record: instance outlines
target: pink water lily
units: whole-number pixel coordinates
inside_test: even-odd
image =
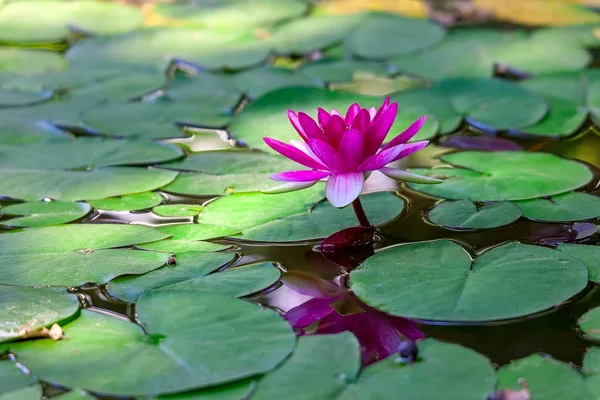
[[[264,193],[279,193],[302,189],[312,186],[321,179],[328,178],[326,186],[326,197],[334,207],[344,207],[356,200],[363,189],[366,174],[376,170],[396,180],[420,183],[439,183],[439,180],[388,167],[386,165],[416,152],[427,145],[429,141],[422,141],[407,143],[419,130],[426,120],[425,116],[418,119],[405,130],[382,147],[384,141],[395,120],[398,108],[398,103],[390,103],[388,97],[377,111],[375,108],[365,109],[354,103],[343,117],[336,109],[328,113],[324,109],[318,108],[318,123],[305,113],[288,110],[288,116],[291,123],[303,141],[292,141],[288,144],[266,136],[263,140],[274,150],[286,157],[310,169],[284,172],[271,175],[272,180],[287,182]]]

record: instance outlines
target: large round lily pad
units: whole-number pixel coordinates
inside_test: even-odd
[[[7,206],[2,209],[4,215],[11,215],[22,216],[5,221],[0,224],[13,227],[36,227],[56,225],[67,223],[81,218],[90,212],[91,208],[89,204],[81,202],[43,201],[29,202]]]
[[[509,202],[501,202],[484,205],[480,207],[468,200],[460,200],[458,201],[444,201],[438,204],[429,212],[427,216],[430,221],[438,225],[451,228],[468,229],[488,229],[510,224],[519,218],[521,214],[519,207]]]
[[[480,354],[474,351],[455,344],[440,342],[433,339],[427,339],[418,343],[419,351],[419,359],[416,363],[409,365],[395,361],[396,357],[393,355],[364,369],[361,373],[359,380],[347,388],[338,399],[342,400],[377,399],[383,400],[408,399],[431,400],[438,400],[442,392],[447,399],[476,400],[484,399],[493,389],[496,380],[494,370],[490,362]]]
[[[568,364],[537,354],[514,361],[507,365],[500,368],[497,374],[498,378],[498,389],[509,389],[517,392],[523,388],[521,382],[525,382],[532,399],[549,400],[561,399],[584,400],[592,400],[593,397],[586,388],[583,377],[575,368]]]
[[[352,289],[362,301],[373,307],[390,314],[419,319],[474,322],[514,318],[535,313],[547,309],[568,299],[583,290],[587,284],[588,274],[586,269],[577,259],[548,248],[521,244],[517,242],[511,242],[487,251],[472,262],[467,252],[455,243],[445,240],[395,246],[381,251],[364,262],[360,268],[351,273],[350,280]]]
[[[175,172],[163,170],[129,167],[138,164],[149,164],[178,158],[182,153],[180,149],[171,145],[140,141],[136,142],[113,140],[88,139],[62,140],[16,146],[0,147],[0,194],[7,196],[29,200],[35,200],[47,197],[64,200],[95,199],[140,192],[156,189],[172,181],[176,176]]]
[[[0,289],[0,306],[4,311],[4,316],[0,324],[0,341],[11,340],[21,337],[26,334],[46,326],[48,327],[54,323],[65,320],[75,314],[79,308],[79,303],[76,296],[67,292],[66,288],[33,288],[2,285]],[[4,364],[0,362],[0,370]],[[0,392],[3,386],[0,382]],[[2,378],[2,373],[0,373],[0,381]]]
[[[411,171],[429,176],[443,177],[445,181],[437,185],[409,184],[413,188],[438,197],[453,199],[470,199],[476,201],[522,200],[558,194],[579,188],[592,180],[592,173],[586,166],[575,161],[564,159],[552,154],[509,151],[497,152],[465,151],[442,156],[441,159],[459,168],[411,169]]]
[[[159,204],[164,200],[160,194],[153,192],[143,192],[145,193],[140,193],[118,197],[111,197],[88,201],[94,208],[111,211],[130,211],[150,208]]]
[[[600,198],[590,194],[579,192],[574,192],[551,197],[548,199],[535,199],[516,202],[523,212],[524,216],[535,220],[553,222],[565,222],[586,220],[599,217],[600,215]]]
[[[360,356],[358,340],[348,331],[340,334],[330,335],[304,336],[300,338],[292,356],[281,366],[261,379],[251,399],[258,400],[268,400],[278,398],[299,400],[309,398],[313,400],[328,400],[337,397],[358,374],[360,366]]]
[[[41,340],[13,344],[9,348],[16,353],[19,361],[41,379],[69,387],[78,387],[100,393],[129,396],[139,396],[178,392],[189,389],[209,386],[267,372],[281,362],[292,350],[295,343],[295,335],[287,323],[276,313],[235,298],[211,294],[160,291],[147,293],[139,299],[136,310],[146,332],[131,322],[86,310],[82,311],[81,317],[62,328],[71,339],[62,341]]]
[[[577,259],[588,269],[589,275],[589,280],[596,283],[600,283],[600,246],[586,245],[567,243],[560,243],[557,248],[557,250]]]
[[[76,286],[89,282],[104,283],[119,275],[144,273],[164,265],[170,254],[115,248],[164,239],[169,235],[145,227],[132,225],[82,224],[39,228],[32,228],[12,233],[0,235],[0,258],[3,264],[11,267],[0,269],[0,283],[26,286],[39,285]]]

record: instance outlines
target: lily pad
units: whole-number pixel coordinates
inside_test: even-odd
[[[441,156],[442,161],[452,164],[458,168],[410,169],[416,173],[445,178],[440,185],[409,184],[410,187],[434,196],[452,199],[469,199],[477,201],[523,200],[563,193],[579,188],[592,180],[592,173],[586,166],[575,161],[564,159],[552,154],[509,151],[496,152],[465,151]]]
[[[144,18],[142,12],[137,8],[123,4],[88,1],[67,2],[61,1],[28,1],[12,3],[0,9],[0,40],[4,42],[23,43],[23,42],[40,43],[60,42],[69,36],[73,28],[97,35],[103,35],[121,33],[141,28]],[[38,12],[41,8],[45,12]]]
[[[350,332],[331,335],[301,336],[295,350],[285,363],[259,381],[257,388],[252,397],[253,399],[260,400],[280,398],[299,400],[309,398],[315,400],[329,400],[337,397],[358,374],[360,367],[360,354],[358,341]]]
[[[361,22],[344,41],[352,53],[362,58],[383,59],[424,50],[441,41],[445,35],[444,29],[432,22],[422,19],[412,19],[390,14],[372,13],[364,17]]]
[[[600,347],[591,347],[585,354],[582,367],[582,371],[584,371],[585,381],[587,387],[590,393],[596,398],[600,395]]]
[[[63,140],[35,143],[25,145],[0,147],[0,194],[7,196],[29,200],[35,200],[47,197],[64,200],[95,199],[153,190],[170,182],[176,177],[176,173],[171,171],[130,167],[129,165],[147,164],[175,159],[183,153],[175,146],[149,142],[90,139]],[[113,166],[128,165],[121,167]]]
[[[37,121],[30,121],[18,118],[0,117],[1,124],[0,133],[0,146],[32,143],[52,139],[72,139],[69,134],[48,123]]]
[[[5,394],[10,391],[30,385],[35,382],[35,378],[22,372],[13,361],[7,360],[2,360],[0,363],[0,396]]]
[[[600,217],[600,198],[590,194],[579,192],[573,192],[551,197],[550,199],[535,199],[515,202],[523,212],[524,216],[531,219],[550,222],[567,222],[587,220]]]
[[[596,307],[582,315],[578,321],[579,328],[583,331],[584,334],[596,340],[600,340],[600,307]]]
[[[451,102],[451,98],[447,97],[441,93],[433,91],[428,88],[416,88],[418,89],[407,90],[391,96],[389,100],[398,102],[400,111],[410,111],[414,112],[419,111],[422,115],[424,110],[428,117],[433,116],[439,123],[439,130],[441,134],[446,134],[451,133],[458,129],[462,121],[462,115],[455,108]]]
[[[185,171],[196,171],[200,173],[181,173],[175,181],[165,187],[164,190],[168,192],[187,195],[200,196],[220,195],[233,192],[238,193],[253,192],[270,188],[278,184],[269,178],[269,173],[298,169],[299,165],[281,156],[258,152],[244,151],[209,151],[190,156],[181,161],[165,164],[163,167]]]
[[[349,386],[340,396],[340,400],[371,399],[390,400],[400,398],[426,400],[439,400],[440,393],[444,393],[444,397],[465,400],[477,400],[484,399],[493,389],[496,379],[493,367],[487,359],[474,351],[455,344],[440,342],[433,339],[427,339],[418,343],[419,353],[419,358],[416,363],[409,365],[395,361],[395,355],[372,365],[363,370],[359,380],[354,384]]]
[[[165,217],[192,217],[198,215],[202,211],[204,207],[199,205],[191,204],[167,204],[154,207],[152,210],[157,215]]]
[[[85,400],[92,399],[96,398],[92,395],[84,391],[76,389],[73,389],[69,391],[60,395],[52,397],[58,400]]]
[[[169,395],[162,395],[157,398],[161,400],[240,400],[250,398],[256,387],[256,381],[249,377],[248,379],[240,380],[225,384],[203,389]]]
[[[160,267],[167,262],[169,254],[116,248],[164,239],[169,235],[145,227],[132,225],[83,224],[38,228],[32,228],[7,234],[0,235],[0,257],[4,265],[11,267],[0,270],[0,283],[25,286],[40,285],[76,286],[89,282],[104,283],[119,275],[128,274],[141,274]]]
[[[510,389],[516,391],[521,390],[522,386],[519,382],[522,380],[526,382],[527,388],[532,398],[543,400],[568,399],[577,400],[591,400],[594,398],[586,388],[582,375],[574,368],[570,365],[553,359],[536,354],[514,361],[507,365],[500,368],[497,374],[498,380],[498,389]]]
[[[310,74],[304,69],[297,71],[293,71],[281,68],[269,67],[267,66],[237,73],[231,77],[239,91],[245,93],[246,96],[252,99],[262,96],[271,91],[285,87],[296,86],[312,86],[319,87],[324,84],[314,82]]]
[[[308,76],[315,79],[330,83],[337,82],[351,82],[356,72],[367,72],[383,76],[388,75],[388,68],[382,63],[366,61],[346,60],[325,60],[304,65],[299,71]]]
[[[0,400],[38,400],[42,398],[43,393],[41,385],[37,383],[31,385],[19,388],[11,391],[5,392],[0,392]]]
[[[451,228],[466,229],[487,229],[494,228],[510,224],[520,218],[521,214],[519,207],[509,202],[501,202],[484,205],[479,207],[475,204],[468,200],[460,200],[458,201],[444,201],[438,204],[429,212],[427,216],[430,221],[438,225]]]
[[[217,270],[235,259],[235,255],[230,253],[213,253],[186,252],[177,254],[176,265],[167,265],[156,270],[140,276],[127,276],[116,278],[108,284],[108,290],[117,297],[124,300],[134,302],[138,299],[140,295],[151,290],[161,289],[170,290],[187,290],[239,297],[264,289],[279,279],[280,274],[279,270],[269,263],[258,264],[228,269],[218,272]]]
[[[486,29],[456,30],[448,35],[441,43],[426,51],[395,58],[391,63],[401,71],[412,75],[430,79],[442,79],[450,77],[492,77],[495,64],[506,65],[528,73],[543,73],[584,69],[591,59],[587,51],[581,47],[573,45],[572,41],[568,37],[547,39],[542,36],[534,36],[528,37],[523,31],[505,31]],[[443,58],[443,63],[439,62]]]
[[[71,339],[58,341],[40,340],[10,345],[10,350],[16,353],[19,361],[41,379],[70,387],[79,387],[96,392],[115,395],[132,396],[154,395],[210,386],[267,372],[281,362],[292,350],[295,343],[295,335],[287,323],[274,311],[262,309],[253,304],[230,297],[211,294],[159,291],[147,293],[140,298],[136,308],[139,319],[146,330],[130,322],[84,309],[79,318],[62,328]],[[118,359],[128,361],[114,363]]]
[[[153,207],[161,203],[164,200],[160,194],[153,192],[145,192],[117,197],[110,197],[102,199],[93,200],[87,201],[90,205],[97,209],[112,211],[130,211],[146,209]]]
[[[90,212],[91,208],[89,204],[81,202],[44,201],[30,202],[12,205],[2,208],[4,215],[21,215],[24,217],[12,218],[7,221],[2,222],[1,225],[16,227],[36,227],[56,225],[67,223],[82,218]]]
[[[192,251],[214,251],[226,249],[231,246],[225,246],[213,243],[203,242],[201,241],[211,239],[238,234],[237,230],[229,227],[219,226],[200,223],[201,224],[181,224],[165,226],[156,229],[171,238],[164,240],[136,245],[137,248],[156,251],[166,251],[172,253],[176,253]]]
[[[0,48],[0,71],[5,72],[11,72],[23,74],[32,74],[46,72],[57,71],[66,67],[67,63],[60,53],[49,51],[24,49],[7,47]]]
[[[362,301],[375,308],[394,315],[425,320],[473,322],[508,319],[536,313],[545,310],[570,298],[585,288],[588,278],[587,270],[577,259],[548,248],[521,244],[517,242],[511,242],[487,251],[472,262],[468,252],[447,239],[396,246],[381,251],[364,262],[359,269],[352,272],[350,279],[352,289]],[[436,292],[436,296],[430,296],[432,290]]]
[[[0,295],[0,304],[5,313],[0,325],[0,341],[12,340],[22,337],[25,333],[49,326],[72,317],[79,310],[79,303],[76,296],[67,292],[65,288],[34,288],[11,286],[1,286]],[[0,391],[5,386],[0,382]],[[0,362],[0,370],[5,363]],[[3,375],[0,371],[0,380]]]
[[[577,259],[588,269],[589,275],[589,280],[596,283],[600,283],[600,263],[597,261],[600,260],[600,247],[591,245],[585,245],[566,243],[559,243],[557,250],[567,255]]]

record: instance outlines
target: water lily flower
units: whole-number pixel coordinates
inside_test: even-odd
[[[271,175],[272,180],[287,182],[280,186],[264,191],[264,193],[280,193],[308,188],[324,178],[328,178],[326,186],[326,197],[334,207],[344,207],[357,200],[363,188],[366,175],[372,171],[379,171],[391,178],[402,181],[421,183],[440,183],[440,180],[411,173],[403,170],[387,167],[388,164],[403,158],[420,150],[427,145],[429,141],[407,142],[415,136],[426,120],[425,116],[418,119],[405,130],[382,147],[384,141],[395,120],[398,108],[397,102],[390,104],[388,97],[377,111],[375,108],[366,109],[354,104],[348,108],[345,117],[335,110],[328,112],[318,107],[318,123],[305,113],[288,110],[289,120],[303,141],[293,140],[287,144],[272,138],[264,138],[265,143],[280,154],[310,169],[282,172]]]

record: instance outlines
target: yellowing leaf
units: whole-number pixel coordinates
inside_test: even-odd
[[[316,12],[326,14],[350,14],[371,11],[379,11],[400,14],[405,16],[418,17],[425,17],[427,13],[427,6],[422,0],[404,0],[400,1],[396,0],[325,0],[316,7]]]
[[[478,7],[487,9],[493,12],[497,19],[510,21],[527,25],[551,25],[556,26],[560,25],[592,23],[600,21],[600,16],[591,10],[585,7],[582,3],[589,5],[589,0],[584,1],[580,0],[504,0],[500,1],[496,0],[473,0]]]

